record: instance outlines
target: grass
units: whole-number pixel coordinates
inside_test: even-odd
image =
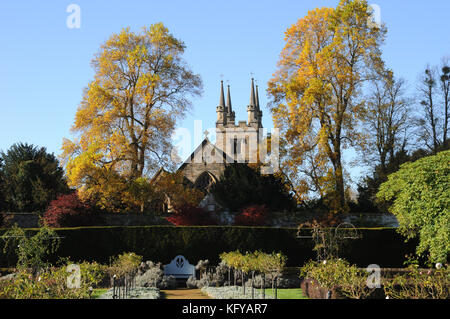
[[[307,297],[305,296],[300,288],[293,288],[291,289],[277,289],[277,299],[307,299]],[[264,293],[268,296],[274,296],[274,293],[271,288],[266,288]],[[258,291],[262,291],[259,288]]]
[[[94,289],[91,297],[93,298],[91,299],[96,299],[100,296],[108,291],[108,288],[96,288],[98,289]]]

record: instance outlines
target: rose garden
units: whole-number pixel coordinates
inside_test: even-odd
[[[263,126],[262,85],[252,77],[248,82],[250,101],[243,109],[231,95],[231,86],[217,81],[218,105],[211,106],[204,114],[216,115],[214,140],[206,130],[193,152],[181,161],[174,136],[180,130],[182,139],[189,135],[179,127],[192,108],[193,100],[203,93],[202,77],[192,71],[184,58],[186,45],[162,23],[155,23],[136,32],[127,27],[107,37],[90,63],[95,74],[84,89],[71,129],[72,139],[64,138],[58,157],[37,145],[16,142],[0,152],[0,299],[430,299],[450,299],[450,141],[448,134],[450,91],[450,59],[443,58],[441,65],[422,69],[414,93],[407,94],[405,81],[387,65],[381,50],[387,34],[387,25],[373,22],[373,14],[366,0],[340,0],[334,8],[314,8],[285,31],[282,51],[271,79],[266,82],[267,106],[274,127],[269,134]],[[352,175],[355,165],[364,168],[358,182]],[[235,121],[240,112],[247,112],[247,120]]]

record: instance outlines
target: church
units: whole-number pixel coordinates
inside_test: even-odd
[[[215,210],[216,204],[209,192],[210,187],[219,180],[224,171],[226,166],[235,163],[257,163],[259,145],[263,138],[262,131],[262,112],[260,108],[259,99],[258,86],[254,84],[254,79],[251,79],[250,99],[247,109],[248,116],[247,121],[240,121],[236,122],[231,99],[230,87],[228,84],[226,99],[225,98],[223,81],[221,81],[219,103],[216,109],[217,116],[216,127],[216,141],[214,145],[206,136],[203,141],[181,165],[177,171],[181,171],[188,184],[192,185],[207,194],[200,205],[210,211]],[[153,179],[154,181],[164,170],[160,169]]]

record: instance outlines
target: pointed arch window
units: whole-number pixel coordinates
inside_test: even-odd
[[[209,191],[211,187],[215,182],[215,178],[214,175],[207,171],[204,172],[198,176],[194,184],[196,188],[204,192],[209,192]]]

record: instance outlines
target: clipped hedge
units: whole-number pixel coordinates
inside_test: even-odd
[[[296,238],[297,229],[284,228],[230,226],[129,226],[127,227],[88,227],[55,229],[59,235],[63,237],[59,250],[54,257],[55,262],[59,257],[70,257],[75,261],[96,261],[100,263],[108,263],[110,256],[115,256],[124,252],[134,252],[148,260],[168,263],[178,254],[184,255],[190,263],[195,264],[202,259],[208,259],[213,265],[218,263],[220,253],[238,249],[242,252],[260,250],[270,253],[274,251],[281,251],[288,257],[287,266],[300,266],[310,259],[315,258],[312,241],[308,239],[300,239]],[[377,264],[384,268],[389,267],[402,267],[405,255],[414,252],[417,242],[411,242],[405,243],[403,238],[392,228],[375,228],[371,229],[359,229],[363,238],[351,242],[340,256],[361,267],[366,267],[370,264]],[[6,267],[15,265],[15,260],[3,254],[3,243],[0,239],[0,267]],[[34,233],[37,229],[30,229],[26,232]],[[6,230],[0,228],[0,235]]]

